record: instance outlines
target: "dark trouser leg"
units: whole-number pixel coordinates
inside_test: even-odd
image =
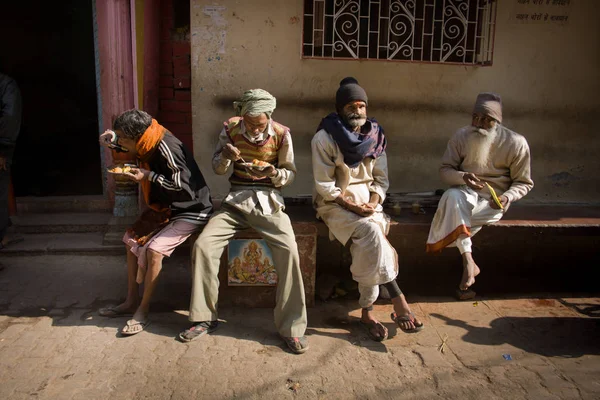
[[[10,166],[7,165],[7,170],[0,170],[0,241],[3,239],[6,233],[6,229],[11,226],[11,222],[9,216],[8,204],[8,200],[10,181]]]
[[[396,281],[394,280],[383,285],[388,291],[389,294],[392,299],[401,295],[402,295],[402,292],[399,287]]]

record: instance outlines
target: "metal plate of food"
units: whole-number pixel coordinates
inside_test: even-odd
[[[107,172],[112,174],[121,175],[130,172],[131,168],[137,168],[137,165],[133,164],[116,164],[112,166],[108,168],[107,167]]]
[[[262,161],[259,163],[253,161],[252,163],[242,163],[241,165],[245,166],[244,167],[256,170],[261,171],[269,167],[272,164],[270,164],[266,162],[262,162]]]

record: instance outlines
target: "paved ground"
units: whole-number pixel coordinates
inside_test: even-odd
[[[321,303],[309,310],[309,352],[300,356],[289,353],[280,342],[273,328],[271,310],[222,308],[222,319],[227,322],[213,335],[186,345],[173,339],[188,324],[186,314],[190,285],[184,258],[169,260],[157,296],[151,323],[147,331],[132,337],[122,338],[116,333],[126,320],[101,318],[94,312],[101,306],[117,303],[125,293],[124,256],[41,256],[37,257],[5,257],[0,260],[6,267],[0,274],[0,399],[264,399],[400,399],[404,398],[497,399],[594,399],[600,397],[600,298],[593,296],[552,296],[538,295],[513,299],[499,298],[459,303],[447,298],[409,298],[416,312],[426,323],[425,330],[417,334],[398,333],[389,320],[389,305],[377,305],[376,310],[390,330],[392,338],[382,344],[369,341],[356,323],[358,314],[353,300],[339,300]]]

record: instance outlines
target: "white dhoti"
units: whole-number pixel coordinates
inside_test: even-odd
[[[398,275],[398,260],[397,253],[386,238],[389,228],[390,218],[382,210],[381,206],[377,206],[377,211],[370,217],[362,217],[352,212],[346,210],[335,204],[329,204],[318,209],[318,214],[330,229],[330,234],[344,245],[351,239],[350,251],[352,258],[352,263],[350,268],[353,278],[357,282],[360,295],[359,305],[363,308],[369,307],[377,300],[379,293],[379,285],[395,280]]]
[[[450,188],[443,195],[439,202],[437,210],[431,225],[426,247],[427,252],[437,252],[446,247],[458,247],[461,254],[471,251],[471,238],[485,225],[493,224],[502,218],[504,210],[494,209],[489,206],[489,198],[464,185],[463,186]]]

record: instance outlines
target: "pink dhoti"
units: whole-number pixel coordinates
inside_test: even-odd
[[[204,225],[193,224],[182,220],[176,220],[170,222],[159,232],[151,238],[142,246],[134,239],[130,232],[126,232],[123,238],[123,242],[127,245],[131,252],[137,257],[138,269],[136,281],[140,285],[144,280],[147,269],[147,251],[151,250],[164,256],[169,257],[178,245],[184,242],[191,234],[202,229]]]

